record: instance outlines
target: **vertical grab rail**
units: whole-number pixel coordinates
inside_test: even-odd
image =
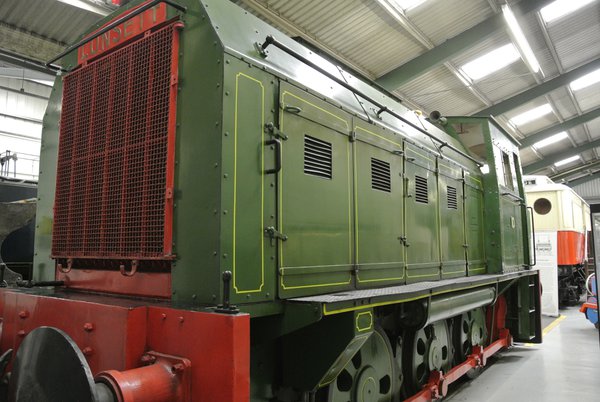
[[[533,266],[532,267],[537,265],[536,242],[535,234],[534,213],[533,208],[528,206],[526,210],[530,211],[531,221],[532,232],[533,248],[532,246],[533,252],[533,263],[532,265],[530,260],[530,266]]]

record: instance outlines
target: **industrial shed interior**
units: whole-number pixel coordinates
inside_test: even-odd
[[[600,400],[600,333],[597,268],[600,262],[600,0],[0,0],[0,401],[192,402],[589,401]]]

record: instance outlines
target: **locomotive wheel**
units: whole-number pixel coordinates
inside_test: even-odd
[[[474,345],[484,345],[486,341],[487,335],[485,320],[485,314],[483,308],[479,308],[461,315],[457,317],[453,332],[455,351],[456,349],[456,364],[463,362],[472,351]]]
[[[392,398],[394,371],[394,364],[391,345],[383,329],[377,328],[329,387],[328,402],[390,402]]]
[[[395,386],[393,388],[393,394],[395,397],[394,401],[401,401],[400,395],[402,386],[404,381],[403,368],[402,360],[403,358],[403,338],[399,335],[393,342],[395,360],[396,364],[395,368],[396,380]]]
[[[450,368],[452,352],[450,340],[450,332],[446,321],[443,320],[414,331],[408,331],[405,338],[404,351],[403,366],[406,372],[405,378],[406,394],[411,395],[417,392],[427,383],[431,371],[436,370],[446,371]]]

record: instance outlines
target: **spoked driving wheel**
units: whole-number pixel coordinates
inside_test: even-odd
[[[391,402],[394,376],[394,364],[392,350],[389,340],[383,330],[377,328],[370,337],[329,387],[328,402]]]
[[[479,308],[456,317],[453,333],[453,343],[455,347],[456,365],[466,360],[467,356],[472,353],[473,346],[477,345],[484,346],[487,339],[487,334],[485,313],[483,308]],[[468,371],[466,376],[472,379],[478,376],[481,371],[480,367]]]
[[[443,320],[414,331],[408,331],[405,337],[403,366],[405,371],[405,383],[407,395],[411,395],[419,391],[422,387],[428,381],[431,371],[438,370],[446,371],[450,368],[452,352],[450,341],[450,335],[447,322]]]
[[[487,337],[487,333],[485,321],[485,314],[483,308],[478,308],[457,317],[453,335],[454,339],[454,344],[456,352],[456,362],[459,363],[463,362],[472,351],[473,345],[484,345]]]

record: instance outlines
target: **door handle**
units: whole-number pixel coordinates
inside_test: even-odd
[[[282,164],[281,149],[281,141],[275,138],[272,139],[265,142],[265,145],[268,146],[274,145],[275,153],[275,168],[265,170],[265,174],[276,174],[280,172]]]

